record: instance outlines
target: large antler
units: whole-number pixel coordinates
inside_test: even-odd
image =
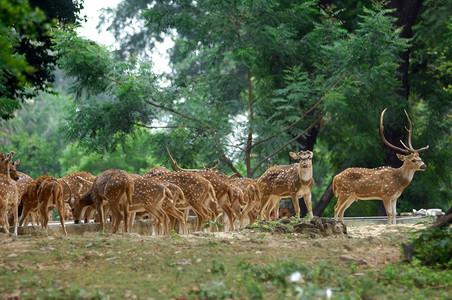
[[[387,109],[386,107],[382,112],[380,118],[380,134],[383,141],[388,147],[392,149],[406,154],[410,153],[410,150],[408,149],[403,149],[393,145],[389,143],[386,139],[384,135],[384,129],[383,122],[384,114]]]
[[[419,152],[427,150],[429,147],[429,145],[426,146],[416,150],[416,149],[413,148],[411,139],[412,133],[412,123],[408,114],[406,110],[404,110],[404,111],[409,123],[409,129],[405,127],[409,135],[408,138],[408,147],[401,141],[400,141],[405,148],[413,153],[419,153]]]
[[[173,164],[176,170],[177,169],[181,171],[187,171],[187,170],[180,167],[177,163],[178,162],[174,160],[168,148],[167,147],[167,152],[169,156],[169,157],[173,163]]]
[[[409,129],[405,127],[408,133],[408,147],[400,140],[401,143],[405,149],[400,148],[389,143],[386,139],[384,135],[384,129],[383,122],[384,114],[387,108],[386,108],[382,111],[380,119],[380,134],[384,143],[389,147],[397,151],[408,154],[411,153],[416,153],[427,150],[429,147],[428,145],[417,150],[413,148],[411,139],[412,133],[412,124],[410,118],[408,114],[405,109],[404,111],[407,117],[409,124]]]
[[[169,157],[173,163],[174,167],[179,170],[182,171],[194,172],[198,172],[201,170],[197,169],[184,169],[180,167],[177,163],[177,162],[172,156],[168,148],[167,147],[167,152],[169,156]],[[202,164],[204,169],[204,171],[212,171],[216,170],[219,166],[220,164],[220,160],[218,160],[217,165],[211,168],[208,168],[203,165],[205,164]]]

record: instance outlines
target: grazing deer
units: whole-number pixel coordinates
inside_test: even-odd
[[[236,219],[236,215],[232,207],[232,203],[236,201],[235,197],[241,197],[243,200],[243,193],[240,191],[234,189],[228,181],[228,177],[224,175],[214,171],[219,167],[220,163],[219,160],[215,167],[211,168],[206,168],[203,164],[204,170],[192,169],[184,169],[179,166],[176,160],[172,157],[170,152],[167,147],[167,152],[175,168],[181,171],[186,172],[193,172],[203,177],[209,181],[212,185],[214,189],[217,200],[216,204],[212,202],[210,204],[210,209],[217,215],[219,214],[217,207],[219,207],[228,217],[230,226],[229,230],[234,230],[234,220]]]
[[[186,220],[184,212],[190,209],[190,205],[186,200],[185,196],[181,188],[175,184],[165,182],[158,183],[163,185],[169,189],[172,195],[172,199],[165,199],[162,204],[162,208],[165,212],[165,216],[169,219],[169,232],[174,231],[175,227],[175,221],[178,220],[181,225],[182,233],[188,233],[186,226]],[[146,172],[147,176],[141,176],[137,174],[132,174],[134,181],[139,180],[143,178],[148,178],[160,175],[165,174],[171,173],[171,171],[163,167],[155,167]]]
[[[247,215],[249,220],[249,225],[253,224],[256,218],[257,213],[259,209],[260,202],[260,198],[257,190],[257,186],[255,180],[248,178],[241,178],[229,177],[228,179],[231,184],[241,189],[243,194],[243,202],[240,201],[240,198],[231,205],[236,214],[239,218],[240,222],[240,227],[243,227],[244,220]]]
[[[63,187],[57,180],[57,179],[49,175],[43,175],[30,183],[22,196],[21,201],[23,205],[23,209],[20,221],[20,226],[22,226],[30,213],[37,212],[40,221],[43,228],[47,229],[49,220],[49,212],[56,206],[60,219],[60,221],[64,235],[68,235],[65,227],[64,216]]]
[[[132,199],[133,195],[134,185],[133,180],[124,171],[116,169],[110,169],[103,172],[96,177],[91,187],[79,200],[80,204],[74,211],[74,219],[78,221],[85,207],[93,204],[95,205],[100,221],[101,229],[103,232],[105,228],[106,212],[105,207],[108,206],[112,214],[112,223],[111,232],[116,233],[123,217],[124,217],[124,232],[128,232],[128,220],[129,216],[128,209],[133,203]],[[123,213],[122,215],[120,208],[123,207]]]
[[[157,231],[159,235],[169,232],[165,220],[166,215],[163,209],[163,201],[173,198],[171,191],[163,185],[155,182],[148,178],[138,178],[134,180],[134,190],[132,200],[132,204],[129,209],[132,214],[143,211],[147,211],[158,220],[157,226],[158,230]],[[130,224],[131,229],[134,224]]]
[[[291,197],[296,215],[299,219],[300,209],[298,199],[303,197],[310,217],[312,217],[311,191],[314,185],[312,164],[313,152],[308,150],[296,153],[292,152],[289,153],[292,158],[301,162],[292,165],[276,166],[271,167],[260,177],[256,181],[260,193],[261,201],[261,206],[259,214],[269,220],[271,211],[278,206],[281,198]],[[279,217],[279,212],[277,209],[275,217]]]
[[[427,167],[419,156],[419,152],[427,150],[429,146],[424,147],[417,150],[413,148],[411,141],[412,129],[412,124],[407,112],[405,111],[409,124],[409,129],[405,128],[408,132],[408,147],[401,141],[404,149],[394,146],[387,141],[384,135],[383,119],[386,108],[381,112],[380,121],[380,134],[383,141],[387,146],[406,155],[397,154],[398,159],[402,161],[403,165],[399,168],[386,167],[382,167],[374,169],[358,168],[349,168],[336,175],[333,180],[333,191],[338,200],[334,208],[335,212],[335,220],[339,219],[343,220],[344,212],[354,201],[361,200],[382,200],[388,217],[388,224],[396,224],[396,203],[398,198],[410,183],[414,175],[415,171],[424,171]]]
[[[78,202],[82,195],[85,194],[92,185],[95,179],[95,176],[87,172],[81,171],[75,171],[77,172],[70,173],[58,179],[58,181],[62,184],[63,188],[63,200],[65,204],[65,211],[70,211],[66,216],[66,220],[69,215],[73,219],[73,212],[76,202]],[[94,209],[94,204],[92,209],[88,209],[85,214],[84,218],[86,223],[87,222]]]
[[[5,157],[3,153],[0,154],[0,226],[2,226],[4,233],[9,233],[9,229],[8,212],[11,212],[13,215],[14,234],[17,235],[18,225],[18,190],[15,181],[11,178],[10,169],[10,163],[15,152],[10,152],[5,159]]]
[[[170,172],[172,171],[162,173],[158,176],[151,176],[157,172],[154,172],[152,167],[144,176],[150,178],[156,182],[166,184],[171,183],[179,186],[182,190],[187,202],[189,203],[190,207],[197,216],[197,231],[201,230],[202,223],[214,217],[213,213],[209,207],[209,203],[212,202],[217,203],[215,191],[211,183],[201,176],[196,173],[190,172]],[[164,167],[158,167],[160,171]]]

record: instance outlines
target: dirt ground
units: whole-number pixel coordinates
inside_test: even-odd
[[[130,289],[141,299],[146,292],[155,295],[167,295],[172,290],[172,295],[161,299],[178,299],[178,295],[187,295],[193,290],[199,290],[203,285],[199,282],[209,282],[220,275],[214,272],[218,262],[225,268],[215,272],[227,272],[226,282],[231,281],[229,288],[234,289],[234,278],[242,276],[236,265],[241,261],[259,266],[264,265],[276,266],[280,260],[300,263],[313,270],[320,270],[319,266],[331,270],[331,274],[349,274],[357,279],[366,276],[366,270],[378,271],[385,269],[389,265],[401,262],[401,243],[406,242],[411,238],[411,233],[423,229],[426,225],[402,224],[400,225],[371,225],[355,227],[347,226],[347,235],[312,238],[305,234],[265,232],[258,228],[250,229],[241,229],[231,232],[196,232],[186,235],[147,236],[135,233],[117,234],[86,232],[81,235],[71,235],[65,236],[61,234],[12,236],[0,234],[0,271],[0,300],[2,296],[2,289],[9,295],[21,295],[23,299],[33,298],[36,293],[44,297],[49,294],[49,289],[59,293],[58,297],[79,297],[79,292],[86,290],[92,294],[99,289],[106,295],[118,293],[126,295]],[[49,287],[49,282],[55,282],[60,286],[73,286],[72,294],[68,294],[67,289],[54,288],[55,283]],[[174,282],[174,274],[180,277],[176,288]],[[134,280],[138,273],[143,282]],[[38,280],[35,275],[37,271],[40,275]],[[106,278],[98,277],[98,272]],[[117,285],[125,290],[118,290]],[[122,267],[117,269],[118,264]]]

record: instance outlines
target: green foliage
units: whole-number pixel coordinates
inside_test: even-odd
[[[17,51],[16,47],[20,45],[21,40],[25,35],[32,41],[36,41],[38,34],[36,27],[42,26],[45,17],[41,10],[33,10],[27,1],[17,1],[1,0],[0,3],[0,118],[6,120],[12,118],[14,113],[20,106],[20,102],[16,101],[17,93],[22,93],[27,83],[27,73],[32,73],[37,70],[30,65],[25,56]],[[12,90],[9,85],[13,83],[17,86]]]
[[[72,30],[67,25],[81,20],[77,15],[83,7],[78,0],[62,0],[57,2],[49,0],[22,0],[18,1],[2,0],[0,5],[0,119],[7,120],[14,117],[14,112],[19,109],[24,101],[37,95],[39,91],[52,92],[52,85],[54,78],[53,72],[55,68],[56,57],[54,52],[50,51],[51,44],[51,30],[56,27],[66,30]]]
[[[416,266],[416,261],[423,265],[441,269],[452,269],[452,228],[448,227],[443,229],[431,228],[426,230],[420,231],[421,234],[417,237],[413,238],[412,241],[414,247],[413,254],[413,258],[415,261],[414,266]]]

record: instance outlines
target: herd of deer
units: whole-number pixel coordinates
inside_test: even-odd
[[[303,197],[310,217],[312,217],[311,191],[314,184],[312,162],[313,155],[311,151],[290,152],[290,156],[300,163],[281,166],[277,165],[270,167],[259,179],[239,178],[233,175],[227,176],[217,171],[219,163],[214,168],[194,169],[182,169],[167,151],[177,171],[171,171],[164,167],[153,167],[145,175],[129,174],[119,169],[109,169],[96,176],[86,172],[75,172],[58,179],[48,175],[44,175],[34,180],[29,176],[16,170],[21,160],[12,161],[14,153],[0,154],[0,225],[5,233],[9,233],[9,224],[13,221],[16,236],[18,227],[29,223],[29,216],[32,224],[39,221],[44,228],[48,227],[49,213],[56,207],[64,234],[66,234],[65,219],[72,217],[76,225],[83,219],[86,223],[95,213],[103,232],[107,216],[111,216],[111,232],[116,233],[123,220],[125,233],[130,231],[137,213],[145,212],[154,218],[158,234],[173,232],[178,219],[182,233],[187,233],[186,219],[190,210],[197,216],[197,230],[201,230],[203,223],[216,218],[222,212],[228,217],[230,231],[234,229],[234,222],[238,219],[242,227],[246,216],[253,223],[257,216],[269,220],[272,211],[278,219],[280,198],[291,197],[297,218],[300,212],[298,199]],[[336,220],[343,219],[345,210],[356,200],[382,199],[388,218],[389,225],[395,223],[397,199],[412,180],[415,171],[427,169],[418,153],[428,149],[428,146],[415,150],[411,142],[412,126],[410,118],[405,111],[409,123],[408,136],[408,147],[402,142],[404,149],[388,143],[383,133],[383,118],[386,108],[380,115],[380,133],[384,143],[389,147],[406,155],[396,155],[404,164],[399,168],[383,167],[374,169],[350,168],[343,171],[333,178],[333,191],[338,200],[334,208]],[[19,220],[19,204],[22,210]]]

